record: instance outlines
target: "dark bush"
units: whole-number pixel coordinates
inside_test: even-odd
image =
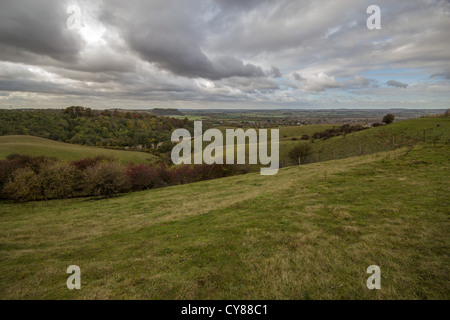
[[[44,200],[60,198],[68,198],[82,196],[98,196],[107,197],[115,194],[132,190],[143,190],[218,178],[251,172],[253,167],[249,165],[231,165],[219,164],[183,165],[170,168],[165,165],[151,166],[143,164],[136,165],[132,164],[126,167],[114,162],[111,158],[101,156],[83,159],[69,163],[58,161],[44,157],[36,157],[13,155],[8,160],[0,160],[0,174],[2,190],[1,196],[19,202],[23,201]]]
[[[395,115],[393,114],[387,114],[383,117],[382,121],[383,123],[388,124],[393,123],[394,119],[395,119]]]
[[[24,155],[12,154],[7,157],[7,160],[0,160],[0,198],[7,198],[12,196],[5,193],[4,186],[12,179],[15,172],[19,169],[23,169],[27,168],[33,171],[34,173],[39,174],[43,166],[49,165],[57,161],[54,159],[42,156],[36,157],[28,156]]]
[[[171,151],[176,144],[170,141],[165,141],[157,148],[158,152],[163,153],[171,152]]]
[[[172,185],[173,176],[171,170],[170,170],[164,165],[160,165],[152,169],[155,170],[156,174],[156,178],[154,187],[156,188],[170,186],[168,185]]]
[[[131,188],[134,190],[142,190],[155,187],[157,178],[157,173],[155,169],[144,164],[137,165],[131,164],[126,169],[126,175],[130,182]]]
[[[315,139],[328,139],[332,137],[341,135],[345,135],[352,132],[355,132],[367,129],[368,128],[361,125],[353,125],[345,124],[338,128],[327,129],[327,130],[321,132],[317,132],[313,134],[312,138]]]
[[[305,160],[306,156],[310,154],[312,148],[310,144],[306,143],[301,143],[290,150],[288,154],[289,158],[295,161],[299,164],[301,164],[305,162]]]
[[[86,158],[75,161],[70,162],[70,164],[80,170],[84,170],[90,167],[95,167],[98,163],[103,162],[112,162],[115,160],[111,157],[105,156],[104,155],[100,155],[92,158]]]
[[[172,169],[172,180],[174,184],[184,184],[194,182],[196,181],[195,172],[191,165],[182,165]]]

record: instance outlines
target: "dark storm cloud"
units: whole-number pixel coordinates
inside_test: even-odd
[[[245,63],[241,60],[231,55],[215,54],[211,57],[207,56],[201,47],[207,32],[208,18],[202,18],[203,14],[207,15],[211,9],[205,2],[195,1],[183,1],[183,5],[176,1],[169,1],[153,1],[149,2],[135,1],[128,2],[126,7],[116,2],[112,5],[108,3],[101,15],[102,20],[106,22],[112,27],[118,28],[120,33],[127,44],[138,53],[141,58],[177,75],[193,78],[199,77],[214,80],[235,76],[246,77],[265,76],[262,68],[251,63]]]
[[[390,80],[386,82],[387,85],[391,87],[403,88],[407,88],[408,86],[408,84],[393,80]]]
[[[245,64],[240,60],[231,56],[222,56],[212,59],[207,57],[198,46],[182,36],[175,34],[169,34],[165,33],[161,34],[150,35],[144,32],[139,33],[134,29],[126,39],[132,48],[136,50],[142,58],[156,65],[177,75],[193,78],[199,77],[214,80],[235,76],[248,77],[261,76],[265,75],[261,68],[250,63]]]
[[[47,56],[60,61],[71,62],[75,62],[78,54],[82,46],[82,42],[80,38],[66,28],[66,22],[67,18],[66,9],[67,7],[63,1],[45,0],[1,0],[0,5],[0,59],[8,59],[8,55],[15,54],[21,55],[21,50],[39,55]]]

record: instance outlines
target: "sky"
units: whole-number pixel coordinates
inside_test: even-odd
[[[448,108],[450,103],[450,1],[323,0],[319,1],[209,0],[151,0],[99,0],[0,0],[0,108],[64,108],[75,104],[96,109],[115,108],[144,109],[152,108],[223,109],[317,109],[340,108],[376,109],[391,108]],[[370,4],[380,7],[381,29],[369,29],[366,22],[374,12],[366,13]]]

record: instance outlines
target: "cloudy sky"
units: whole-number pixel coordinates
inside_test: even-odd
[[[323,0],[319,1],[205,0],[151,0],[62,1],[58,0],[0,0],[0,108],[28,107],[43,108],[61,108],[72,105],[82,105],[94,108],[152,108],[157,107],[194,108],[448,108],[450,103],[450,1]],[[381,30],[368,30],[366,23],[368,18],[367,7],[374,4],[381,8]]]

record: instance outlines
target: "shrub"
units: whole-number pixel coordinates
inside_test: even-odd
[[[123,192],[128,191],[130,188],[128,179],[126,177],[126,170],[122,165],[112,162],[103,162],[87,168],[83,173],[84,186],[87,193],[91,195],[106,197]]]
[[[16,199],[16,201],[28,201],[33,199],[37,197],[31,196],[14,196],[11,194],[16,194],[19,190],[14,191],[10,188],[20,188],[17,186],[9,185],[9,194],[5,191],[5,187],[8,182],[14,183],[15,178],[14,175],[17,170],[26,168],[32,171],[37,175],[39,175],[43,167],[57,162],[55,161],[57,160],[43,156],[35,157],[25,155],[12,154],[7,157],[7,160],[0,160],[0,194],[1,198],[9,198]],[[43,186],[39,186],[40,190],[42,191]],[[19,184],[20,176],[17,180]],[[23,177],[24,172],[20,173]],[[26,190],[24,188],[20,187],[22,190]]]
[[[213,177],[213,171],[212,167],[213,165],[200,164],[198,165],[194,165],[193,168],[193,173],[195,181],[209,180],[210,179]]]
[[[103,162],[112,162],[115,160],[111,157],[106,156],[102,155],[101,155],[91,158],[86,158],[75,161],[72,161],[70,164],[80,170],[84,170],[90,167],[96,166],[98,163]]]
[[[39,172],[40,168],[51,163],[55,163],[57,159],[44,156],[33,156],[14,154],[12,154],[7,157],[7,161],[9,161],[14,164],[15,167],[19,168],[23,168],[27,167],[32,169],[33,171],[38,172]]]
[[[8,196],[10,198],[17,202],[22,202],[27,201],[38,200],[43,199],[43,194],[42,189],[44,185],[41,177],[35,172],[30,168],[26,167],[17,169],[13,174],[10,180],[6,183],[4,187],[4,191]]]
[[[164,165],[159,165],[159,166],[152,168],[154,169],[156,174],[155,183],[154,187],[157,188],[172,185],[173,175],[172,177],[172,172]]]
[[[157,148],[158,152],[163,153],[171,152],[171,151],[176,144],[170,141],[165,141]]]
[[[157,177],[157,173],[155,169],[146,165],[142,164],[138,165],[130,164],[126,169],[126,175],[130,183],[130,187],[134,190],[142,190],[155,187]]]
[[[21,167],[17,162],[9,160],[0,160],[0,190],[2,190],[4,185],[6,184],[14,172]]]
[[[383,117],[382,121],[383,123],[388,124],[393,123],[394,119],[395,119],[395,115],[391,114],[387,114]]]
[[[314,139],[328,139],[332,137],[343,135],[345,136],[347,134],[353,132],[355,132],[367,129],[368,128],[361,125],[353,125],[345,124],[341,126],[342,127],[328,129],[324,131],[314,133],[312,137]]]
[[[83,190],[79,185],[81,174],[75,167],[63,162],[57,162],[59,163],[50,164],[41,168],[39,175],[43,184],[43,199],[55,199],[68,198],[76,196],[84,195]]]
[[[293,160],[300,164],[304,163],[305,161],[306,156],[310,154],[311,150],[311,145],[307,143],[301,143],[290,150],[288,154],[288,157]]]
[[[189,165],[183,165],[173,168],[172,170],[172,182],[175,184],[184,184],[194,182],[196,177],[195,176],[195,172],[193,168]]]
[[[162,187],[224,177],[239,174],[247,173],[258,166],[244,165],[205,164],[199,165],[185,165],[170,168],[164,165],[154,166],[132,164],[126,167],[114,162],[109,158],[103,156],[83,159],[69,163],[57,161],[49,158],[12,155],[8,160],[0,160],[0,179],[3,186],[1,196],[19,202],[23,201],[42,200],[61,198],[67,198],[79,196],[97,196],[108,197],[115,194],[132,190],[139,190]]]

